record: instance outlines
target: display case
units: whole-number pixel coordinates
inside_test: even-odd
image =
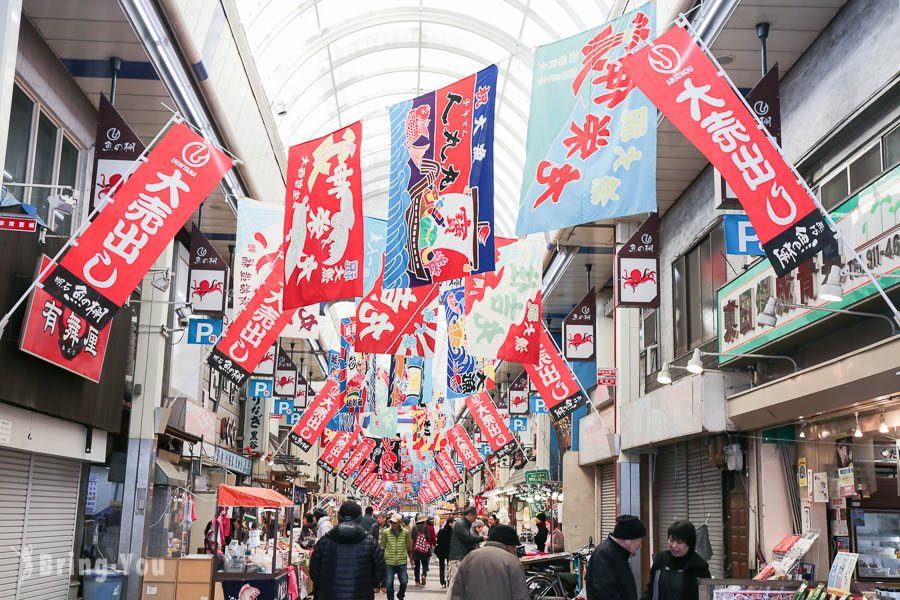
[[[860,554],[857,566],[857,578],[865,580],[892,581],[900,582],[900,510],[890,510],[878,508],[854,507],[850,511],[852,550]]]

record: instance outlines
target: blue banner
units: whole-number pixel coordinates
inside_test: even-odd
[[[754,229],[751,224],[748,216],[744,214],[726,214],[724,217],[724,224],[726,243],[726,254],[739,255],[766,256]]]
[[[441,89],[389,107],[391,148],[386,260],[383,288],[409,288],[494,270],[494,202],[493,151],[494,117],[498,71],[496,65],[491,66]]]
[[[622,71],[617,60],[643,41],[654,39],[656,4],[649,3],[606,24],[552,44],[540,47],[535,52],[530,114],[520,206],[516,232],[517,236],[634,214],[656,212],[656,111],[654,106]]]

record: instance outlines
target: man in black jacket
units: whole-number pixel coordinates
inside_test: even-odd
[[[338,515],[339,524],[318,541],[310,559],[309,574],[315,585],[316,600],[373,600],[375,590],[381,586],[385,571],[385,564],[383,554],[378,544],[359,524],[362,513],[361,507],[356,502],[348,501],[341,505]]]
[[[636,583],[629,565],[629,560],[641,547],[643,539],[646,535],[646,528],[637,516],[621,515],[617,518],[615,528],[608,538],[595,549],[589,562],[586,577],[586,594],[588,600],[637,600],[638,595]]]

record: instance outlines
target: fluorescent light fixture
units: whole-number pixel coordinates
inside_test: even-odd
[[[686,367],[688,371],[694,374],[701,374],[704,369],[702,362],[702,354],[700,348],[694,350],[693,354]]]
[[[832,264],[830,271],[822,285],[818,297],[819,299],[830,302],[839,302],[843,300],[843,288],[841,267]]]

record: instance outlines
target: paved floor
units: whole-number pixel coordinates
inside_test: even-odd
[[[405,600],[439,600],[446,597],[446,590],[442,589],[439,581],[437,577],[437,571],[435,568],[435,578],[432,580],[430,576],[425,587],[418,587],[413,584],[412,577],[407,590]],[[376,600],[386,600],[386,594],[376,594]],[[395,593],[398,585],[395,583]],[[412,572],[410,568],[410,576]]]

